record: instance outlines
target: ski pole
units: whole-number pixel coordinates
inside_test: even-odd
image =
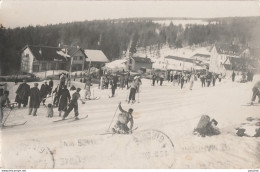
[[[107,130],[108,132],[110,128],[114,118],[119,107],[118,105],[117,107],[111,122]]]
[[[8,118],[12,110],[13,109],[11,109],[8,114],[6,118],[2,124],[3,127]],[[3,115],[3,114],[2,113],[2,115]]]

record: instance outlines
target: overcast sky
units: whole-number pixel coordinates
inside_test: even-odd
[[[0,0],[0,23],[7,27],[12,27],[10,28],[32,25],[43,25],[79,21],[99,19],[113,19],[118,18],[141,17],[184,17],[203,18],[222,17],[245,16],[260,16],[259,2],[255,1],[81,1],[52,1],[48,0],[28,1]]]

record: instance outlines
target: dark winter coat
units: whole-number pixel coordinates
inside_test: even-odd
[[[34,88],[31,88],[30,93],[30,97],[29,108],[39,108],[39,107],[41,100],[40,90],[36,87],[32,87]]]
[[[65,111],[67,106],[68,106],[68,102],[69,102],[71,97],[70,94],[69,90],[67,89],[62,89],[61,91],[61,95],[59,100],[58,111]]]
[[[28,85],[29,84],[24,83],[20,84],[16,92],[17,95],[15,99],[15,102],[20,103],[27,105],[28,103],[28,99],[30,92],[30,86]]]
[[[48,85],[46,84],[47,85],[43,84],[42,85],[40,91],[41,98],[47,98],[45,97],[49,94],[49,90],[50,90]]]

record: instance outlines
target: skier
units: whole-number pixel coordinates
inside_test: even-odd
[[[41,94],[39,89],[38,88],[38,83],[35,83],[33,88],[30,89],[30,95],[29,110],[29,114],[30,116],[32,112],[34,109],[33,116],[37,116],[37,109],[39,108],[41,101]]]
[[[75,116],[75,120],[76,120],[80,119],[78,117],[79,114],[78,109],[78,99],[80,98],[80,94],[78,93],[82,90],[79,88],[78,87],[75,93],[73,93],[72,98],[69,104],[69,107],[64,114],[62,119],[64,120],[74,108]]]
[[[67,109],[68,102],[69,102],[71,97],[70,94],[69,90],[68,90],[66,85],[65,84],[61,90],[61,93],[59,101],[58,109],[59,113],[59,116],[61,116],[61,112],[64,111],[64,113]]]
[[[54,91],[52,92],[55,93],[53,104],[57,107],[58,106],[61,93],[62,87],[58,84]]]
[[[28,99],[30,92],[30,87],[26,82],[26,80],[23,80],[23,83],[19,85],[19,86],[16,92],[17,96],[16,94],[15,102],[19,103],[18,104],[18,108],[20,108],[22,103],[24,108],[25,107],[26,107],[28,103]]]
[[[47,82],[45,79],[44,84],[41,85],[40,94],[41,92],[41,97],[43,105],[45,105],[46,98],[49,92],[49,89],[50,91],[48,84],[47,86]]]
[[[251,105],[253,105],[257,95],[258,97],[258,103],[260,103],[260,81],[258,81],[254,86],[252,90],[253,93],[251,101]]]
[[[123,134],[131,134],[132,132],[133,125],[134,123],[132,113],[133,113],[133,109],[131,107],[128,111],[128,112],[122,109],[121,105],[121,101],[119,104],[119,109],[121,112],[118,117],[118,120],[114,127],[113,129],[112,127],[112,129],[114,133]],[[127,126],[130,121],[130,128]]]
[[[3,118],[3,107],[7,106],[8,108],[12,109],[12,107],[10,107],[10,101],[8,97],[9,95],[9,91],[4,91],[3,95],[0,97],[0,121],[1,119],[0,124],[2,124]]]
[[[85,88],[86,90],[85,95],[85,99],[90,99],[91,95],[91,88],[92,82],[91,84],[92,80],[92,79],[90,75],[88,74],[86,78]]]
[[[112,96],[110,97],[114,97],[115,95],[115,90],[117,89],[117,85],[118,79],[116,75],[115,73],[111,81],[110,82],[112,92]]]
[[[135,77],[131,84],[130,94],[129,95],[129,99],[128,103],[130,103],[131,99],[133,104],[135,101],[135,96],[138,82],[137,79],[137,77]]]

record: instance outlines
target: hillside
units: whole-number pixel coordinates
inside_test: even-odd
[[[131,40],[132,40],[130,52],[135,53],[137,48],[143,47],[145,49],[152,46],[154,50],[159,50],[165,45],[170,47],[177,48],[195,44],[200,45],[208,45],[217,42],[234,43],[239,44],[248,45],[252,48],[259,47],[260,33],[260,22],[259,17],[245,17],[241,18],[224,18],[216,19],[216,22],[212,19],[205,21],[202,19],[186,19],[179,23],[175,23],[176,19],[139,19],[98,20],[94,21],[75,22],[71,23],[32,27],[32,26],[10,29],[0,29],[0,53],[1,61],[5,62],[1,64],[1,74],[14,73],[19,70],[20,62],[19,52],[26,44],[37,45],[57,46],[61,43],[67,45],[78,45],[83,48],[92,49],[101,49],[110,60],[114,60],[122,57],[123,52],[127,49]],[[164,22],[157,22],[159,20]],[[206,24],[210,22],[212,24]]]

